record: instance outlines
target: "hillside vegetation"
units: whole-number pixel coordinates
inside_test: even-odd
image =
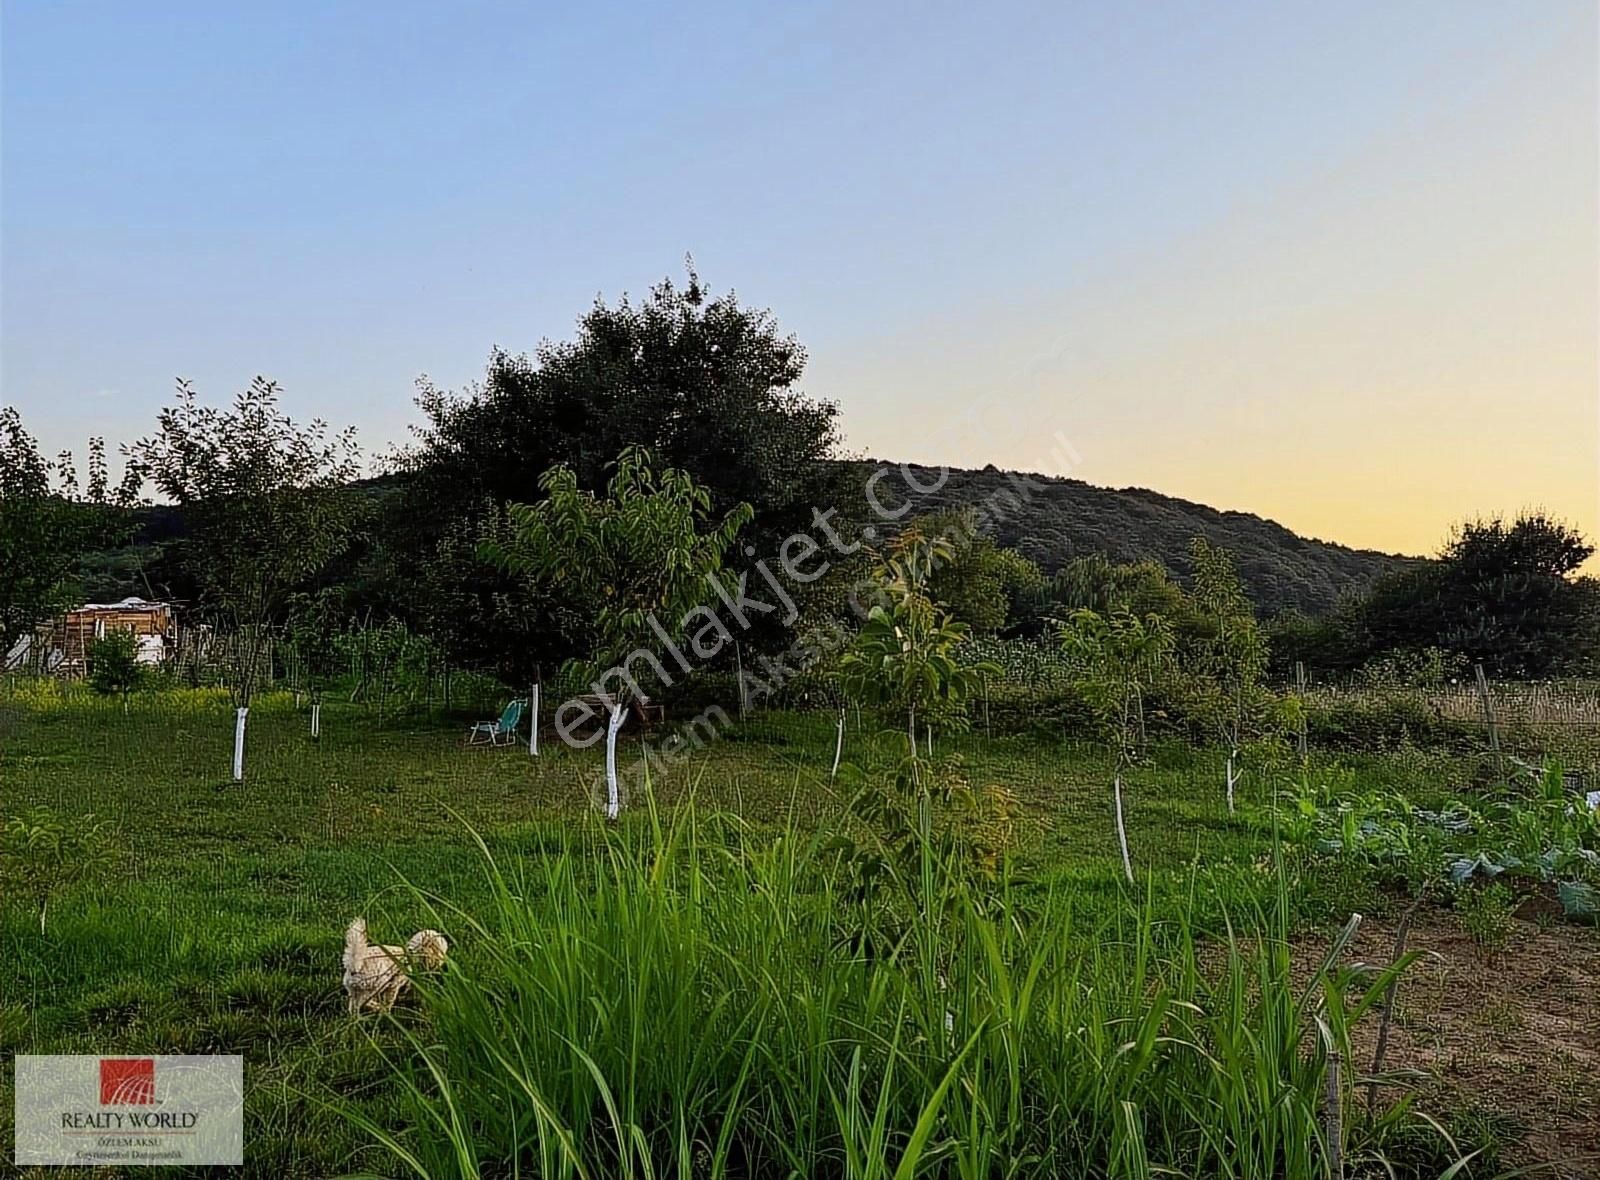
[[[1292,609],[1315,616],[1329,612],[1342,598],[1367,593],[1381,575],[1420,564],[1419,560],[1302,537],[1277,523],[1249,513],[1225,511],[1142,488],[1105,488],[1078,480],[1004,471],[991,465],[980,470],[949,468],[946,484],[917,502],[917,513],[967,506],[989,506],[991,535],[999,545],[1018,550],[1051,574],[1075,557],[1098,553],[1117,563],[1153,559],[1187,579],[1190,543],[1197,535],[1231,552],[1251,598],[1265,616]],[[88,598],[102,600],[167,593],[161,585],[147,586],[140,571],[158,569],[158,546],[182,536],[181,516],[169,506],[153,505],[136,510],[138,525],[131,548],[86,555],[80,569]],[[878,461],[844,461],[852,477],[848,486],[861,486]],[[387,477],[361,483],[375,498],[398,482],[399,477]],[[925,484],[937,480],[936,470],[909,464]]]
[[[925,498],[918,509],[989,505],[993,537],[1000,545],[1017,550],[1051,573],[1073,558],[1100,552],[1116,563],[1155,559],[1185,579],[1189,574],[1189,547],[1196,535],[1231,552],[1250,596],[1264,615],[1291,609],[1314,615],[1328,612],[1344,597],[1367,592],[1381,575],[1420,564],[1418,560],[1301,537],[1280,524],[1249,513],[1221,510],[1141,488],[1106,489],[1077,480],[1003,471],[991,465],[979,470],[951,468],[945,485]],[[931,483],[938,473],[913,465],[911,470],[926,472],[923,482]]]

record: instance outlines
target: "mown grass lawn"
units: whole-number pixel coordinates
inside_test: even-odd
[[[0,812],[10,815],[38,806],[112,825],[114,863],[53,900],[43,936],[31,901],[8,888],[0,921],[0,1050],[7,1052],[243,1053],[247,1072],[246,1170],[253,1175],[326,1176],[371,1163],[360,1135],[323,1103],[333,1095],[357,1099],[379,1123],[401,1115],[376,1046],[403,1046],[391,1027],[347,1018],[338,984],[342,931],[353,914],[365,914],[376,937],[398,942],[426,920],[409,884],[470,911],[489,900],[483,862],[469,828],[505,863],[536,857],[574,830],[601,826],[592,803],[602,752],[569,749],[547,736],[538,759],[524,748],[464,749],[458,720],[408,719],[383,725],[359,707],[326,706],[320,743],[308,739],[305,717],[287,696],[264,698],[252,709],[245,784],[228,782],[232,712],[219,694],[193,690],[136,696],[129,707],[76,692],[0,697]],[[1101,755],[1035,739],[988,740],[971,734],[939,741],[964,757],[971,781],[1004,783],[1016,793],[1023,813],[1011,871],[1018,885],[1068,895],[1089,920],[1073,924],[1092,934],[1095,916],[1126,904],[1110,809],[1109,768]],[[1246,782],[1239,815],[1227,814],[1215,758],[1175,748],[1130,781],[1128,821],[1132,855],[1156,901],[1200,889],[1230,903],[1269,886],[1258,864],[1271,847],[1257,784]],[[732,731],[651,781],[657,807],[734,812],[755,829],[829,831],[840,826],[847,779],[830,785],[833,720],[819,715],[766,714]],[[648,830],[647,808],[637,798],[623,820],[623,834]],[[0,1135],[10,1140],[11,1096],[0,1093]],[[846,760],[862,757],[867,739],[852,732]]]

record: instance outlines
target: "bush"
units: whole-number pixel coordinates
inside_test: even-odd
[[[1071,685],[1037,690],[1024,684],[1006,682],[990,684],[986,704],[981,691],[973,706],[973,729],[983,731],[986,716],[989,728],[996,737],[1022,735],[1057,740],[1095,741],[1101,738],[1100,728],[1088,703],[1079,691]]]
[[[147,668],[138,662],[138,642],[132,632],[119,630],[110,632],[90,642],[85,650],[90,684],[94,691],[103,695],[121,695],[125,698],[146,684]]]
[[[1315,747],[1371,751],[1393,749],[1409,744],[1475,752],[1485,744],[1481,725],[1445,716],[1418,695],[1406,693],[1353,693],[1330,698],[1312,698],[1306,709],[1308,741]]]
[[[51,897],[97,871],[112,860],[111,832],[109,824],[96,822],[93,815],[75,815],[65,820],[48,808],[40,807],[8,819],[0,831],[0,882],[6,882],[21,895],[29,898],[37,909],[40,934],[44,934]]]

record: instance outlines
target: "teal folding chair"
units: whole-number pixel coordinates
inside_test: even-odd
[[[484,744],[495,746],[512,744],[516,739],[515,732],[527,703],[523,697],[511,700],[498,720],[474,723],[466,741],[469,746]]]

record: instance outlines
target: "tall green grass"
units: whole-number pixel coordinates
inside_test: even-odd
[[[1350,1032],[1405,964],[1374,972],[1340,964],[1346,935],[1316,964],[1291,961],[1287,888],[1242,915],[1221,939],[1199,940],[1189,909],[1158,916],[1149,900],[1131,896],[1122,912],[1095,930],[1074,929],[1072,898],[981,885],[926,854],[915,879],[891,882],[868,902],[851,901],[819,841],[794,834],[753,839],[737,821],[683,809],[666,828],[657,820],[616,834],[590,825],[538,860],[499,863],[482,849],[492,900],[472,914],[438,902],[437,919],[456,944],[443,974],[418,980],[422,1014],[400,1012],[410,1051],[388,1058],[409,1109],[403,1134],[350,1114],[390,1158],[388,1173],[435,1177],[956,1177],[1327,1177],[1334,1152],[1359,1171],[1393,1129],[1415,1121],[1403,1102],[1373,1122],[1356,1115]]]

